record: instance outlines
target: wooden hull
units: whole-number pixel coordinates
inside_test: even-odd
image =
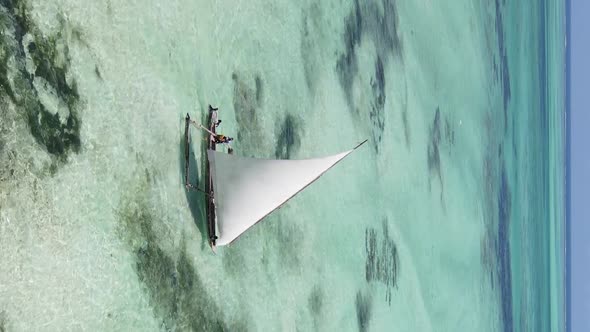
[[[206,171],[205,175],[207,180],[205,188],[207,195],[205,195],[206,203],[206,211],[208,231],[209,241],[211,247],[215,252],[216,240],[216,219],[214,195],[213,182],[212,175],[210,169],[210,164],[207,157],[205,172]],[[217,120],[216,111],[210,111],[208,115],[207,125],[209,130],[214,133],[216,133],[215,123]],[[207,133],[207,150],[216,150],[216,144]]]

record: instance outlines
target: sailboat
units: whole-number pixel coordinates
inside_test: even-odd
[[[208,138],[207,153],[207,160],[205,170],[206,181],[204,190],[190,184],[188,180],[189,164],[189,145],[190,137],[189,128],[191,123],[196,124],[187,113],[185,120],[185,183],[187,190],[197,190],[202,192],[206,199],[206,211],[208,235],[211,248],[215,251],[216,246],[224,246],[232,243],[242,234],[281,206],[316,180],[327,171],[366,142],[366,140],[360,143],[352,149],[333,155],[319,158],[296,160],[279,160],[242,157],[216,150],[216,145],[213,140]],[[216,134],[216,126],[218,118],[217,110],[210,107],[208,118],[207,136]]]

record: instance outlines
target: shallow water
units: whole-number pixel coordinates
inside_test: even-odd
[[[424,1],[311,2],[241,1],[141,1],[85,3],[62,1],[0,1],[1,46],[0,84],[0,330],[307,330],[413,331],[560,330],[563,326],[563,118],[563,38],[563,2],[548,1],[534,7],[518,3],[475,1],[432,2]],[[184,191],[184,115],[204,121],[209,103],[220,108],[221,131],[237,138],[236,154],[255,157],[304,158],[338,153],[367,138],[368,143],[275,213],[214,256],[207,244],[203,196]],[[191,149],[191,183],[202,183],[204,142],[195,129]]]

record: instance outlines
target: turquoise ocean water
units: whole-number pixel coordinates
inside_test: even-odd
[[[529,3],[505,0],[408,1],[396,0],[338,1],[144,1],[0,0],[0,331],[104,330],[109,331],[350,331],[559,331],[564,329],[564,188],[565,2],[544,0]],[[236,138],[235,154],[268,158],[305,158],[341,152],[368,138],[369,142],[233,244],[213,254],[206,243],[203,196],[184,191],[184,115],[204,120],[208,104],[220,107],[221,131]],[[195,130],[191,150],[191,182],[203,184],[204,137]]]

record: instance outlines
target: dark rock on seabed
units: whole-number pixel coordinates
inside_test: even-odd
[[[370,321],[372,317],[372,299],[370,295],[366,294],[359,290],[356,295],[355,304],[356,313],[359,332],[363,332],[368,331]]]
[[[173,256],[165,251],[159,244],[160,240],[154,228],[159,221],[157,215],[147,202],[144,191],[135,191],[128,199],[124,199],[118,212],[119,216],[119,233],[136,259],[134,268],[139,281],[145,288],[155,315],[162,323],[162,327],[168,330],[221,331],[248,331],[247,322],[243,320],[230,323],[223,321],[221,309],[215,303],[209,294],[194,266],[187,252],[183,240],[177,249],[178,255]]]
[[[398,287],[397,281],[400,268],[398,251],[395,243],[389,234],[387,218],[382,221],[382,231],[380,235],[375,228],[370,227],[365,229],[365,249],[366,253],[365,276],[367,282],[379,282],[386,286],[385,299],[391,306],[392,294],[392,290]]]
[[[81,121],[79,117],[79,112],[83,105],[77,87],[76,80],[69,75],[70,67],[70,61],[68,32],[73,30],[64,19],[60,19],[58,31],[47,36],[43,35],[30,17],[26,2],[17,0],[2,0],[0,4],[0,30],[14,32],[0,34],[1,45],[0,68],[0,98],[4,95],[15,105],[18,112],[23,114],[27,120],[29,129],[36,142],[43,146],[47,152],[61,161],[67,160],[67,155],[71,152],[78,153],[81,147],[80,134]],[[36,85],[43,84],[55,92],[61,105],[59,112],[52,112],[42,103]],[[32,60],[35,69],[30,73],[25,64],[27,53]],[[8,62],[12,58],[17,67],[12,70],[12,79],[9,79],[9,73]],[[30,41],[23,37],[28,34],[32,37]]]

